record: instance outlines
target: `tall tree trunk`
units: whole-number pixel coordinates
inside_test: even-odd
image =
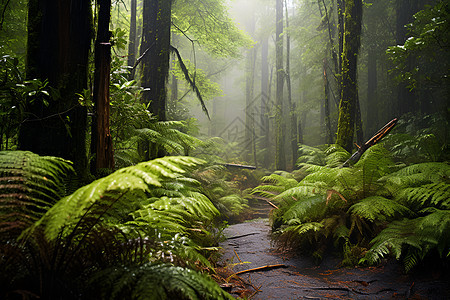
[[[338,90],[338,95],[341,96],[342,92],[342,79],[341,75],[342,71],[342,56],[343,52],[344,36],[344,18],[345,4],[345,0],[337,0],[338,18],[338,54],[339,52],[338,59],[338,70],[336,70],[336,74]]]
[[[366,132],[375,132],[377,127],[379,127],[378,122],[377,94],[377,63],[375,51],[369,48],[368,55],[368,62],[367,73],[368,77],[367,96],[367,103],[366,126]]]
[[[407,38],[407,29],[405,25],[413,21],[413,14],[418,11],[419,4],[419,0],[411,0],[407,1],[401,0],[396,0],[396,41],[397,45],[403,45]],[[397,105],[396,114],[400,116],[408,112],[414,111],[417,109],[416,104],[416,97],[415,93],[408,88],[406,83],[400,83],[397,87]],[[414,58],[409,56],[407,64],[411,66]]]
[[[19,148],[23,150],[29,150],[42,155],[50,155],[62,157],[73,161],[76,170],[81,177],[87,175],[87,165],[86,142],[87,111],[85,106],[80,105],[78,94],[82,93],[87,87],[88,59],[92,33],[91,22],[91,1],[87,0],[74,1],[64,0],[30,0],[28,10],[28,35],[26,77],[30,79],[36,78],[42,81],[48,80],[49,86],[59,92],[49,96],[46,100],[49,105],[46,105],[42,98],[35,99],[26,106],[26,118],[21,125],[19,133]]]
[[[296,105],[292,101],[292,92],[290,72],[290,35],[288,30],[286,33],[286,79],[288,94],[288,105],[290,112],[289,114],[290,126],[289,130],[290,134],[289,139],[291,148],[292,156],[292,166],[294,167],[298,157],[298,153],[297,148],[298,150],[297,139],[298,141],[297,132],[297,122]],[[287,0],[285,2],[285,11],[286,27],[289,31],[289,18],[288,11]]]
[[[98,23],[97,36],[95,44],[95,63],[94,86],[93,94],[94,108],[94,114],[92,122],[91,154],[93,155],[93,159],[91,163],[91,170],[94,174],[99,169],[105,168],[114,169],[114,160],[112,140],[110,132],[110,124],[109,120],[110,114],[109,88],[110,80],[111,58],[111,50],[109,24],[110,18],[111,0],[99,0],[99,4]]]
[[[141,85],[146,89],[142,96],[142,102],[149,105],[149,109],[152,115],[156,117],[158,121],[166,121],[166,117],[167,83],[169,71],[170,51],[171,10],[172,0],[152,0],[150,1],[144,1],[143,10],[143,30],[141,46],[141,56],[144,56],[142,62],[142,76]],[[163,150],[158,148],[153,144],[148,147],[141,145],[141,154],[144,154],[144,160],[156,158],[165,154]]]
[[[356,109],[358,98],[357,71],[357,61],[360,44],[360,40],[362,13],[362,0],[348,0],[345,4],[344,34],[342,60],[342,86],[341,99],[339,107],[339,115],[337,137],[336,143],[340,145],[345,149],[350,152],[352,151],[354,134]]]
[[[329,82],[327,74],[327,61],[325,58],[323,61],[323,70],[324,92],[324,113],[325,135],[326,143],[330,144],[333,143],[333,139],[331,131],[330,113],[329,96],[330,87],[329,86]]]
[[[269,101],[270,97],[269,90],[269,75],[268,52],[268,39],[267,37],[262,40],[261,46],[261,110],[260,108],[261,114],[260,118],[261,126],[261,136],[263,136],[263,143],[262,147],[265,149],[264,162],[264,167],[268,169],[270,162],[270,151],[269,128],[269,120],[268,116],[269,110]]]
[[[283,57],[283,0],[276,0],[276,46],[275,44],[276,51],[276,113],[275,119],[276,125],[276,168],[279,170],[285,170],[286,168],[285,148],[284,141],[285,123],[283,120],[283,90],[284,80]]]
[[[254,106],[253,108],[254,85],[254,63],[256,54],[255,49],[256,48],[252,48],[247,51],[245,67],[245,76],[246,80],[245,87],[245,99],[246,103],[245,110],[245,128],[244,137],[245,141],[244,146],[244,160],[249,161],[253,148],[252,144],[253,138],[253,128],[252,130],[254,115],[253,117]],[[250,35],[253,35],[255,30],[255,16],[253,12],[249,12],[250,15],[247,21],[246,27],[247,31]]]
[[[130,17],[130,30],[129,34],[128,51],[128,55],[127,64],[129,67],[133,67],[135,63],[136,57],[136,53],[137,49],[136,44],[136,37],[137,31],[136,24],[137,4],[137,0],[131,0],[131,5],[130,10],[131,14]],[[128,79],[130,80],[134,79],[135,71],[135,69],[131,69],[130,74]]]

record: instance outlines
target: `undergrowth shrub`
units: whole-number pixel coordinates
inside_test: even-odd
[[[176,296],[181,299],[204,299],[231,298],[209,277],[202,273],[211,270],[207,256],[216,249],[209,244],[211,223],[220,213],[201,191],[199,182],[187,175],[204,162],[190,157],[164,157],[122,169],[82,187],[71,194],[64,196],[64,185],[62,179],[67,172],[72,172],[70,163],[59,158],[43,157],[27,152],[0,152],[0,269],[0,298],[5,299],[14,299],[20,295],[50,299],[154,299],[168,299]],[[20,206],[20,219],[13,215]]]
[[[275,203],[279,208],[274,210],[271,218],[273,234],[280,247],[310,254],[320,260],[326,251],[331,249],[340,253],[343,265],[368,264],[377,264],[382,257],[390,255],[402,260],[408,272],[429,254],[437,253],[442,260],[448,260],[450,242],[448,233],[450,188],[450,167],[447,163],[431,162],[402,166],[394,163],[388,150],[383,146],[378,144],[368,149],[357,163],[348,169],[339,166],[350,156],[346,151],[335,145],[330,145],[326,148],[314,148],[300,145],[298,165],[302,174],[296,181],[291,173],[269,175],[263,178],[263,184],[253,189],[252,193],[265,197]]]

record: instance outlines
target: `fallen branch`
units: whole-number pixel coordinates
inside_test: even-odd
[[[259,200],[263,200],[267,202],[270,205],[276,209],[280,209],[278,207],[269,200],[266,198],[258,196],[253,195],[252,197],[255,199]]]
[[[222,163],[224,164],[220,164],[226,167],[232,167],[246,169],[256,169],[256,167],[254,166],[246,165],[236,164],[226,163]]]
[[[235,239],[248,236],[252,235],[259,234],[259,232],[253,232],[255,233],[250,233],[237,236],[233,236],[226,239],[228,240],[233,239]]]
[[[239,271],[234,274],[235,275],[237,275],[245,273],[258,271],[269,270],[279,268],[287,268],[287,266],[283,264],[277,264],[275,265],[268,265],[259,267],[246,270]]]
[[[357,145],[358,149],[348,160],[343,163],[341,167],[348,167],[350,162],[354,163],[358,162],[358,161],[364,152],[369,148],[377,143],[392,130],[395,126],[398,120],[399,119],[395,118],[389,122],[385,125],[378,131],[374,134],[374,136],[367,141],[362,145],[360,146]]]

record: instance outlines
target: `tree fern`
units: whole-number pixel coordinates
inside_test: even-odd
[[[331,144],[324,152],[326,156],[325,160],[326,162],[326,166],[331,167],[336,167],[340,166],[350,157],[350,153],[349,153],[343,148],[339,145],[335,144]]]

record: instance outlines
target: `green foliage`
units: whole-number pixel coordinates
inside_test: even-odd
[[[1,208],[1,226],[0,267],[5,271],[0,278],[0,293],[2,297],[16,288],[46,298],[63,298],[71,294],[81,295],[86,298],[107,299],[114,297],[129,299],[144,297],[157,289],[168,297],[176,296],[185,299],[208,299],[209,295],[222,295],[223,291],[206,276],[189,269],[210,268],[207,256],[216,249],[209,247],[213,239],[209,230],[213,221],[219,213],[212,203],[200,190],[199,182],[185,175],[204,161],[188,157],[166,157],[124,168],[91,183],[64,197],[64,174],[73,170],[69,163],[57,158],[43,157],[27,152],[0,152],[2,186],[0,191],[4,204]],[[11,224],[11,209],[25,206],[19,213],[22,219],[28,219],[28,224],[19,228],[20,220]],[[110,279],[121,281],[112,292],[110,288]]]
[[[361,263],[378,263],[381,258],[391,254],[400,259],[403,255],[406,271],[410,270],[421,260],[434,249],[437,249],[441,258],[447,256],[450,250],[450,210],[440,210],[430,208],[422,211],[426,216],[413,219],[406,219],[399,221],[394,221],[376,237],[372,241],[373,245],[370,250],[362,260]]]
[[[342,265],[353,265],[357,263],[376,263],[383,257],[392,254],[397,258],[403,258],[407,272],[430,254],[437,250],[443,260],[449,251],[449,243],[448,228],[450,221],[448,213],[450,194],[448,179],[450,175],[448,163],[429,162],[407,166],[394,165],[389,152],[381,145],[375,145],[368,149],[354,166],[350,168],[337,167],[348,157],[348,153],[331,144],[324,152],[318,148],[308,149],[302,146],[300,159],[303,172],[308,173],[297,183],[288,180],[289,174],[282,176],[273,174],[264,178],[266,184],[257,187],[252,191],[271,198],[280,208],[273,211],[272,228],[280,245],[302,250],[320,259],[331,244],[342,254]]]
[[[413,212],[409,209],[401,204],[395,201],[379,196],[370,196],[353,205],[349,209],[349,213],[355,215],[373,222],[376,221],[383,222],[395,220],[404,217],[412,216]]]
[[[303,164],[304,163],[308,164],[321,165],[325,165],[325,154],[320,150],[316,148],[305,145],[300,145],[298,149],[298,158],[296,164],[297,165]]]
[[[448,51],[449,37],[448,32],[450,28],[449,20],[450,12],[449,4],[445,1],[437,1],[436,5],[427,7],[414,15],[414,21],[407,25],[410,36],[403,45],[389,47],[387,52],[394,65],[394,69],[397,73],[400,80],[407,82],[411,90],[422,86],[426,86],[431,89],[436,87],[448,85],[448,76],[449,64],[446,58],[449,54]],[[414,57],[414,67],[408,68],[411,61],[410,57]]]
[[[218,56],[239,56],[241,47],[249,47],[251,44],[251,40],[243,31],[239,30],[227,13],[227,8],[224,0],[195,0],[193,1],[181,0],[174,3],[172,20],[174,24],[183,32],[176,31],[178,35],[186,35],[196,39],[197,42],[208,52]]]
[[[244,192],[241,191],[240,187],[236,185],[237,181],[245,179],[236,175],[233,177],[232,173],[223,166],[213,164],[195,172],[193,175],[201,184],[201,188],[203,192],[211,201],[220,212],[223,218],[229,222],[230,221],[238,220],[242,214],[244,214],[249,208],[247,199]]]
[[[69,174],[74,172],[70,162],[59,158],[46,156],[42,157],[30,152],[18,151],[0,151],[0,232],[6,233],[19,230],[23,230],[41,218],[43,214],[63,196],[65,195],[64,184],[64,178]]]
[[[188,299],[192,300],[197,299],[233,299],[229,294],[225,292],[211,279],[191,270],[182,268],[168,264],[144,264],[136,266],[117,266],[103,270],[95,275],[93,279],[94,284],[99,286],[101,290],[101,294],[100,299],[153,299],[157,300],[164,299]]]

